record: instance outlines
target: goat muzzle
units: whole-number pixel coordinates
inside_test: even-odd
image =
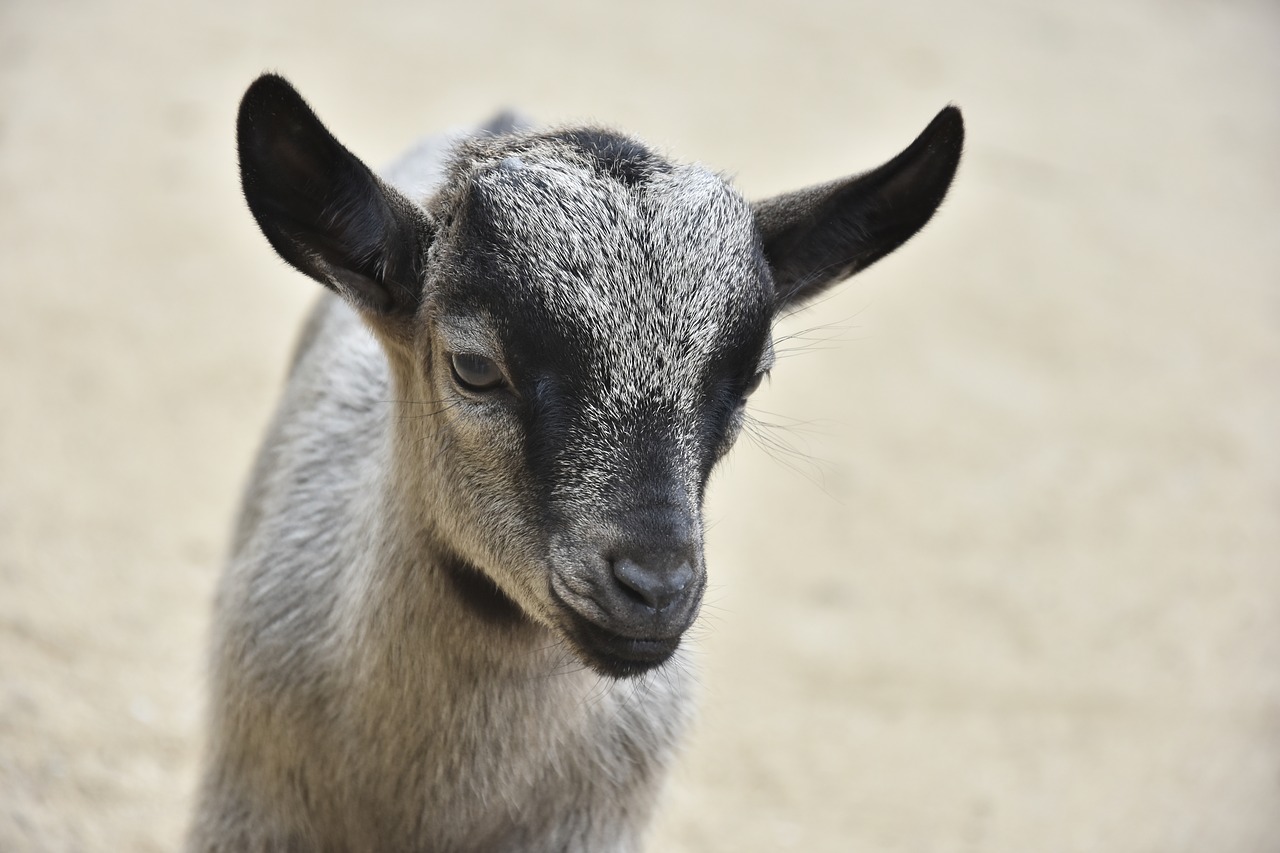
[[[552,596],[563,613],[562,628],[587,664],[603,674],[620,677],[640,674],[666,662],[676,650],[683,635],[697,617],[706,580],[700,545],[687,536],[658,543],[639,541],[614,543],[553,573],[550,585]]]

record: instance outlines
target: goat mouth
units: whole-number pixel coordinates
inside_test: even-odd
[[[622,635],[578,617],[572,620],[567,632],[572,643],[587,666],[602,675],[618,678],[635,677],[660,666],[670,659],[680,644],[680,636],[665,638],[635,638]]]
[[[596,623],[562,602],[562,609],[567,619],[562,620],[562,628],[578,657],[591,669],[601,675],[616,678],[627,678],[641,675],[664,664],[673,656],[681,641],[681,634],[667,637],[634,637],[625,635]]]
[[[592,599],[586,599],[593,605],[587,613],[572,604],[553,581],[549,586],[550,595],[560,613],[557,623],[575,654],[588,668],[601,675],[618,679],[638,676],[663,665],[674,655],[680,644],[684,632],[692,618],[678,625],[650,625],[651,632],[639,626],[623,628],[609,624],[607,609]],[[600,611],[605,617],[589,611]]]

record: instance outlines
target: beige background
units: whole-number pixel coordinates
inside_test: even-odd
[[[757,406],[799,458],[744,442],[718,476],[711,501],[713,587],[705,617],[704,710],[653,837],[653,851],[1280,851],[1280,8],[1271,0],[1134,2],[516,3],[0,0],[0,851],[173,849],[187,817],[200,730],[201,664],[209,601],[239,486],[277,390],[292,336],[317,287],[276,261],[239,200],[231,130],[239,93],[264,68],[288,73],[340,137],[371,164],[384,164],[422,132],[476,120],[509,103],[547,120],[597,118],[734,174],[747,195],[761,195],[872,166],[898,151],[949,100],[965,108],[971,140],[953,196],[920,239],[782,329],[795,337]]]

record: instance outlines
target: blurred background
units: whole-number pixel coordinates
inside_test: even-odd
[[[281,383],[288,350],[318,287],[276,260],[240,200],[232,131],[239,94],[264,69],[286,73],[340,138],[370,165],[385,165],[422,133],[478,121],[509,104],[547,121],[599,120],[732,174],[746,196],[761,196],[869,168],[894,155],[949,101],[965,109],[970,139],[959,177],[943,210],[918,239],[780,329],[787,354],[754,404],[762,438],[743,441],[714,482],[701,718],[671,785],[649,848],[655,851],[1280,851],[1280,7],[1272,0],[868,2],[330,2],[0,0],[0,851],[152,851],[178,846],[195,782],[208,611],[240,485]]]

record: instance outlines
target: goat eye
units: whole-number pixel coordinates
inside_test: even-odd
[[[468,353],[456,353],[451,356],[451,363],[454,380],[464,389],[472,391],[488,391],[500,387],[504,381],[501,372],[492,360],[480,355]]]

